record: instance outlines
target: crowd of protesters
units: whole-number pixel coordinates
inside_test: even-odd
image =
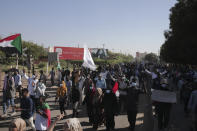
[[[129,127],[128,129],[131,131],[135,130],[136,119],[138,111],[140,93],[151,97],[151,90],[158,90],[180,93],[180,99],[184,104],[185,117],[191,117],[192,124],[191,127],[197,131],[197,73],[192,67],[186,66],[175,66],[169,65],[129,63],[123,64],[111,65],[105,64],[98,66],[97,70],[93,71],[80,67],[74,67],[72,71],[67,68],[59,69],[58,68],[57,73],[53,67],[49,74],[51,86],[58,85],[55,101],[59,103],[59,107],[61,115],[57,117],[57,120],[52,123],[51,120],[51,114],[49,105],[46,101],[48,94],[45,94],[47,77],[41,70],[40,72],[40,76],[38,80],[38,74],[33,73],[31,77],[27,75],[23,70],[21,74],[17,69],[12,75],[11,71],[7,72],[4,79],[3,94],[3,113],[2,117],[8,117],[7,109],[11,104],[12,110],[11,116],[15,115],[17,111],[21,111],[21,118],[13,121],[10,128],[22,131],[25,130],[26,122],[33,130],[44,131],[48,130],[50,131],[54,128],[57,122],[65,115],[66,121],[64,126],[64,130],[75,131],[81,131],[82,128],[78,119],[79,113],[78,107],[85,105],[90,124],[92,125],[93,129],[97,129],[104,124],[107,131],[115,130],[115,116],[126,113],[128,117]],[[170,115],[172,103],[168,102],[153,101],[150,106],[154,108],[155,115],[158,120],[158,130],[167,131],[169,127]],[[68,119],[65,106],[66,107],[71,105],[73,110],[72,118]],[[20,107],[15,107],[15,99],[16,91],[19,91]],[[23,87],[22,78],[26,79],[28,83],[27,88]]]

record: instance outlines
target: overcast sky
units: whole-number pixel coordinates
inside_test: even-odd
[[[169,16],[170,12],[169,9],[175,4],[176,0],[1,0],[0,5],[0,36],[5,37],[14,33],[21,33],[23,40],[36,42],[46,47],[51,46],[78,46],[83,47],[84,43],[90,47],[103,47],[104,43],[106,48],[116,51],[120,51],[130,53],[134,55],[136,51],[143,52],[151,52],[158,53],[160,47],[164,42],[164,38],[163,31],[169,28]]]

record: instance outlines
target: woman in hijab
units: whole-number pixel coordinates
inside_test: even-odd
[[[98,128],[98,126],[103,124],[104,120],[104,109],[102,105],[103,93],[102,89],[100,88],[96,88],[93,98],[93,103],[92,101],[93,109],[93,128],[96,129]]]
[[[83,103],[84,106],[86,104],[87,113],[89,118],[89,123],[92,124],[93,122],[93,110],[92,101],[95,90],[94,84],[91,79],[87,79],[87,84],[85,81],[85,90],[84,88],[85,97]]]
[[[60,113],[66,115],[65,106],[64,106],[66,102],[67,96],[67,90],[66,85],[64,81],[61,82],[63,83],[59,85],[61,86],[57,89],[57,93],[55,101],[57,101],[58,98],[59,100]]]
[[[10,128],[9,126],[9,131],[26,131],[26,123],[23,119],[19,118],[15,119],[11,122]]]
[[[82,127],[79,120],[76,118],[69,118],[71,119],[67,119],[64,124],[63,127],[63,131],[83,131]],[[48,129],[47,131],[53,131],[57,122],[63,118],[63,115],[59,115],[58,117],[57,115],[57,118],[51,125]]]

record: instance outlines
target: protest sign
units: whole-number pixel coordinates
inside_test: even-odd
[[[152,92],[152,96],[151,97],[153,101],[161,102],[168,103],[176,103],[177,102],[176,93],[174,92],[159,90],[153,90]]]

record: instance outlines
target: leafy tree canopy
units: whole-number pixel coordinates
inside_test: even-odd
[[[174,7],[171,8],[170,21],[170,29],[166,31],[165,31],[164,35],[166,40],[165,39],[165,43],[161,46],[160,53],[161,59],[167,62],[183,64],[197,64],[197,13],[197,0],[177,0],[177,2]]]
[[[157,55],[153,53],[150,53],[146,55],[144,59],[146,61],[155,63],[159,61],[157,60],[159,60]]]
[[[32,42],[24,41],[22,42],[23,48],[23,49],[26,48],[28,49],[22,53],[24,53],[31,56],[35,59],[39,59],[41,57],[46,57],[47,56],[47,52],[45,51],[43,46],[38,45]]]

